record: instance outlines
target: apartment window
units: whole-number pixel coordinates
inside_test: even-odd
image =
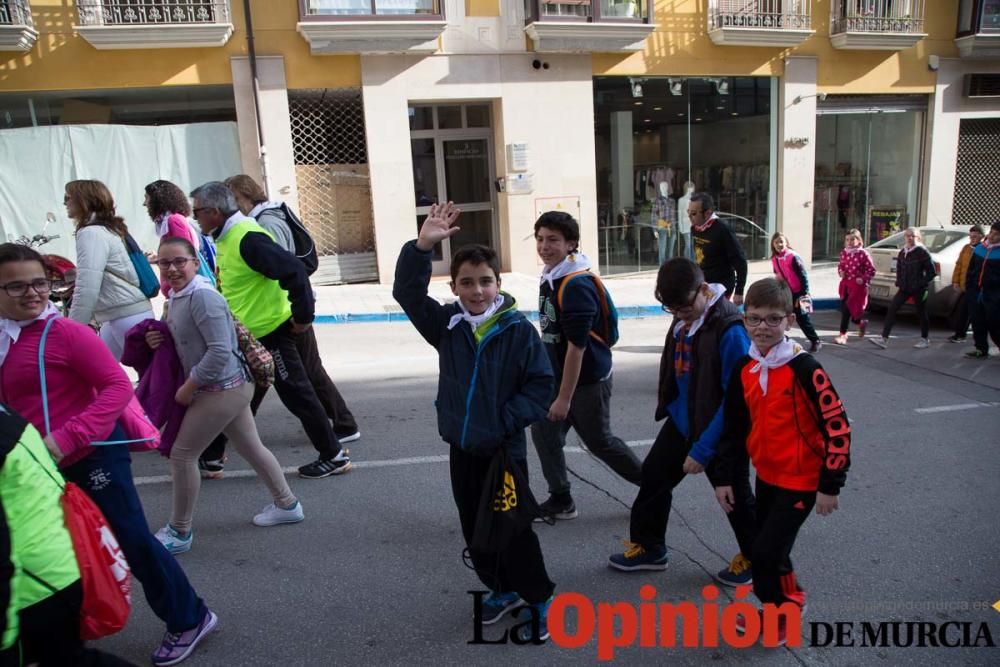
[[[1000,33],[1000,0],[960,0],[957,32],[958,36],[962,36],[980,33]]]
[[[438,16],[442,14],[438,0],[300,0],[300,12],[303,17],[322,17],[327,18],[341,16],[347,17],[364,16],[380,16],[391,17],[396,19],[414,16],[424,18],[432,16]]]
[[[525,12],[527,23],[541,20],[578,21],[592,22],[597,21],[642,21],[646,18],[647,0],[525,0]]]

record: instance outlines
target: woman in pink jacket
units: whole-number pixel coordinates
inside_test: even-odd
[[[188,219],[191,213],[190,203],[184,193],[177,185],[165,180],[157,180],[145,186],[144,204],[151,219],[155,225],[156,233],[160,240],[167,238],[181,238],[192,244],[196,249],[200,248],[200,235],[196,235]],[[160,279],[160,292],[167,298],[170,294],[170,285],[161,272]]]
[[[196,594],[179,565],[150,532],[131,474],[129,450],[127,444],[105,444],[127,439],[118,422],[133,395],[131,383],[104,343],[89,327],[61,316],[48,300],[50,287],[39,253],[20,244],[0,244],[0,401],[10,406],[42,432],[45,443],[66,479],[80,486],[98,505],[116,536],[135,577],[141,582],[150,607],[167,624],[167,633],[151,659],[155,665],[172,665],[184,660],[217,623],[217,618]],[[44,345],[46,396],[42,395],[39,354]]]

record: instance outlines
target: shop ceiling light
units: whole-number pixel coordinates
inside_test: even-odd
[[[681,79],[668,78],[668,84],[671,95],[676,96],[681,96],[683,93],[683,80]]]
[[[642,84],[644,80],[642,79],[629,78],[631,93],[633,97],[638,98],[642,97],[643,93]]]

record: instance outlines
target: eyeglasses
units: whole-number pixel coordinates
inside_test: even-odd
[[[30,286],[37,294],[41,295],[50,293],[52,283],[49,279],[39,278],[29,282],[11,282],[1,286],[10,297],[22,297],[26,295]]]
[[[195,216],[199,215],[200,212],[212,209],[216,207],[197,207],[192,209],[192,215]]]
[[[158,260],[157,263],[158,267],[162,270],[167,270],[172,267],[176,269],[181,269],[189,262],[195,261],[195,259],[190,257],[176,257],[171,260],[165,259]]]
[[[787,315],[771,314],[762,317],[755,315],[748,314],[744,316],[744,320],[747,326],[752,327],[756,327],[765,322],[769,327],[776,327],[786,320]]]
[[[701,284],[695,290],[691,299],[685,304],[670,304],[662,303],[661,307],[664,312],[671,313],[675,313],[679,311],[693,307],[701,290]]]

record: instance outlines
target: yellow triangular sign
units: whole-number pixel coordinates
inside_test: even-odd
[[[1000,600],[997,601],[997,602],[993,604],[993,608],[998,612],[1000,612]]]

